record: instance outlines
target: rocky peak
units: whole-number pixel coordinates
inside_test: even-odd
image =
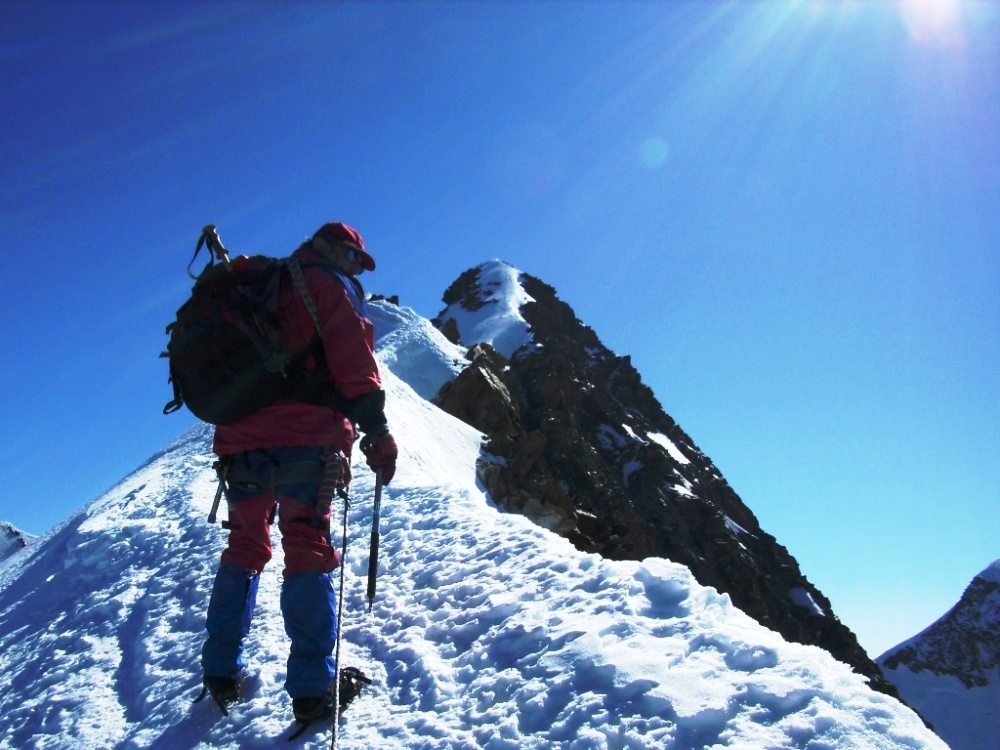
[[[522,314],[522,307],[532,302],[520,281],[520,272],[502,261],[494,260],[463,273],[445,292],[444,301],[448,306],[433,322],[451,341],[469,346],[480,343],[488,344],[507,359],[531,341],[527,323]]]
[[[35,538],[18,529],[8,522],[0,522],[0,564],[14,554],[29,545]]]
[[[924,631],[885,653],[877,660],[888,680],[894,684],[905,702],[931,722],[935,731],[954,750],[977,750],[995,747],[1000,731],[1000,648],[1000,560],[997,560],[973,579],[956,605]]]
[[[968,688],[985,687],[991,680],[995,681],[1000,667],[1000,559],[973,579],[956,605],[935,623],[921,633],[879,657],[879,663],[887,670],[897,670],[904,666],[914,673],[926,671],[938,676],[945,675],[956,677]]]
[[[874,688],[896,695],[877,667],[834,614],[828,599],[803,576],[795,559],[767,533],[710,460],[663,409],[628,358],[610,352],[550,286],[497,260],[464,272],[445,294],[446,307],[433,322],[454,341],[469,348],[469,366],[434,399],[440,407],[486,433],[478,474],[496,503],[510,511],[519,512],[571,540],[580,549],[615,559],[667,558],[688,566],[700,582],[729,594],[736,606],[792,641],[820,646],[871,679]]]

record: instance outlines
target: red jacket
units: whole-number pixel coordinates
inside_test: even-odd
[[[356,280],[340,272],[306,243],[292,254],[300,262],[305,282],[317,310],[331,382],[338,386],[349,401],[382,388],[375,358],[373,324],[365,317],[362,288]],[[220,456],[247,450],[283,446],[329,446],[350,455],[355,436],[352,424],[342,411],[330,407],[301,402],[279,401],[233,424],[216,427],[213,449]],[[281,289],[279,332],[282,348],[291,353],[306,349],[314,337],[315,326],[304,301],[291,283]],[[306,366],[313,370],[314,362],[308,361]]]

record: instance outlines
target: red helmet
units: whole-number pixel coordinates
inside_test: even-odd
[[[369,271],[375,270],[375,262],[365,249],[363,238],[355,229],[341,222],[332,222],[324,225],[314,233],[313,238],[321,238],[334,243],[348,245],[358,251],[363,268]]]

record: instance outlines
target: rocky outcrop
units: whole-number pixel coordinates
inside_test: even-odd
[[[955,677],[968,689],[985,687],[1000,678],[1000,559],[993,566],[974,578],[955,607],[921,634],[879,657],[879,662],[885,670],[898,671],[904,666],[912,673],[928,672],[934,675]]]
[[[443,387],[435,402],[445,410],[486,434],[483,457],[477,465],[478,476],[495,501],[507,510],[528,516],[541,526],[566,536],[572,536],[578,527],[580,517],[571,498],[550,469],[546,460],[549,442],[545,434],[538,429],[526,430],[521,420],[521,407],[517,382],[503,357],[487,344],[478,344],[469,351],[470,365],[453,381]]]
[[[978,750],[996,747],[1000,731],[1000,628],[1000,560],[997,560],[973,579],[956,605],[927,629],[882,655],[877,660],[888,680],[897,687],[903,700],[930,722],[937,733],[954,750]]]
[[[8,522],[0,522],[0,563],[29,545],[36,538],[18,529]]]
[[[507,358],[487,344],[464,339],[460,318],[473,310],[480,322],[492,293],[478,282],[482,267],[465,272],[445,294],[446,308],[434,323],[469,349],[470,365],[440,392],[434,403],[486,434],[478,475],[497,503],[569,538],[578,548],[614,559],[667,558],[688,566],[700,582],[729,594],[736,606],[792,641],[820,646],[871,679],[874,688],[896,695],[847,627],[837,619],[827,598],[806,579],[792,555],[759,525],[757,519],[691,438],[666,414],[629,359],[610,352],[548,285],[524,273],[518,279],[527,300],[519,309],[531,339]]]

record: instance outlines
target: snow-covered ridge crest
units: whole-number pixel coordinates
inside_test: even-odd
[[[1000,584],[1000,559],[998,559],[980,573],[977,577],[990,582]]]
[[[481,434],[438,410],[403,380],[415,371],[385,369],[388,418],[401,449],[399,469],[383,498],[380,576],[374,611],[368,615],[365,595],[373,479],[360,457],[355,462],[350,504],[343,663],[360,667],[376,680],[371,690],[350,707],[340,732],[341,748],[557,750],[575,748],[640,747],[686,750],[695,746],[945,748],[910,709],[865,685],[864,679],[820,649],[788,643],[732,606],[730,598],[697,583],[686,567],[661,559],[617,563],[584,553],[522,517],[499,513],[475,480]],[[210,701],[191,705],[200,685],[198,661],[209,589],[226,532],[204,521],[215,491],[209,430],[198,425],[17,558],[17,573],[0,578],[0,748],[239,748],[283,746],[294,723],[283,687],[287,646],[279,611],[281,548],[262,576],[242,698],[225,720]],[[442,347],[404,309],[379,356],[422,348],[426,361],[446,363],[455,353]],[[329,747],[328,728],[316,727],[301,742],[307,748]]]
[[[425,399],[430,400],[436,395],[444,383],[453,379],[467,365],[465,348],[451,342],[428,320],[420,316],[410,308],[393,304],[382,299],[367,302],[366,311],[375,328],[376,338],[375,343],[376,355],[381,367],[389,369],[408,384],[415,392]]]
[[[451,322],[457,329],[459,340],[462,344],[487,343],[508,359],[517,351],[530,344],[531,338],[528,325],[520,311],[521,306],[534,301],[523,288],[520,279],[523,272],[498,259],[494,259],[466,272],[445,294],[445,301],[448,306],[436,319],[442,329]]]

